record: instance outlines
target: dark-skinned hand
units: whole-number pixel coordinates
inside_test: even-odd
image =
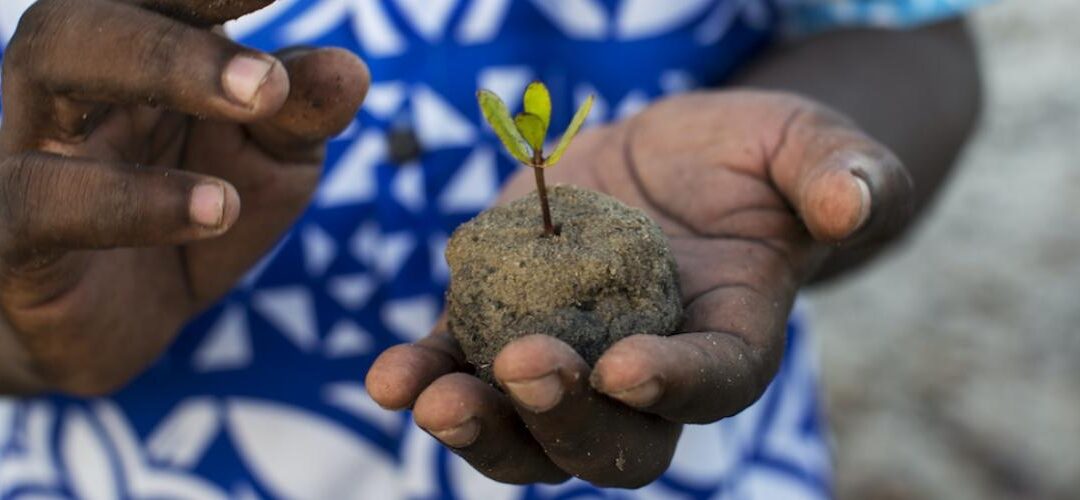
[[[667,233],[678,263],[686,315],[679,333],[673,336],[636,335],[613,344],[591,369],[571,347],[550,336],[527,336],[508,345],[494,360],[494,373],[505,394],[470,375],[462,354],[442,321],[432,335],[414,344],[397,346],[383,353],[367,376],[367,390],[384,408],[413,408],[415,422],[490,478],[509,483],[558,482],[574,476],[601,486],[636,487],[652,482],[669,466],[683,423],[705,424],[733,415],[752,404],[766,389],[780,363],[788,314],[798,291],[836,244],[871,244],[897,229],[908,216],[912,189],[909,176],[894,155],[845,118],[813,102],[787,94],[750,91],[727,91],[680,96],[663,100],[632,119],[584,133],[558,167],[547,171],[550,181],[577,184],[607,193],[647,212]],[[502,201],[519,197],[533,189],[531,172],[521,172],[507,188]]]
[[[3,74],[4,121],[0,133],[0,302],[7,325],[0,325],[5,392],[57,390],[82,395],[100,394],[122,385],[144,369],[172,340],[184,322],[225,293],[244,272],[265,253],[302,212],[319,179],[325,142],[350,123],[367,90],[368,70],[355,56],[340,50],[290,50],[274,56],[239,46],[219,34],[219,24],[266,6],[273,0],[40,0],[25,13],[5,55]]]

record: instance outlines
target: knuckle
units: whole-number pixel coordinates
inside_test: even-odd
[[[140,73],[151,80],[152,88],[157,88],[169,77],[175,64],[177,49],[182,46],[187,27],[180,22],[165,22],[158,28],[147,34],[141,42],[141,46],[135,51],[135,62],[144,70]],[[152,101],[156,96],[151,96]]]
[[[34,238],[33,230],[35,225],[32,220],[35,212],[36,192],[39,188],[41,172],[43,171],[41,158],[35,154],[23,154],[5,158],[0,166],[0,219],[5,235],[9,240],[5,246],[30,241]]]
[[[50,47],[56,43],[66,22],[77,7],[69,0],[39,0],[26,10],[19,22],[9,44],[4,62],[5,70],[16,70],[33,73],[38,68],[47,65],[47,61],[42,61],[49,52]]]
[[[101,206],[96,207],[100,214],[107,216],[93,218],[102,226],[97,229],[96,234],[108,234],[118,225],[130,227],[146,227],[146,215],[139,205],[142,197],[138,183],[132,177],[120,174],[111,179],[98,179],[95,183],[90,179],[84,184],[105,185],[109,186],[109,193],[99,198]],[[92,206],[98,203],[87,203]],[[98,171],[92,174],[100,174]]]

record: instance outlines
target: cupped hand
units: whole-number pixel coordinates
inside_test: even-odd
[[[3,392],[54,390],[86,395],[107,392],[135,376],[169,344],[182,324],[228,290],[302,212],[319,179],[325,141],[349,124],[367,91],[368,69],[354,56],[342,50],[290,50],[274,56],[240,46],[226,39],[214,25],[269,5],[273,0],[40,0],[25,13],[5,55],[3,79],[4,120],[0,132],[0,303],[7,326],[0,324],[0,344],[4,344]]]
[[[612,345],[591,369],[569,346],[552,337],[536,335],[513,341],[496,358],[493,371],[505,394],[469,375],[460,350],[441,322],[432,335],[418,342],[389,349],[378,359],[367,377],[368,392],[385,408],[413,408],[416,422],[490,478],[511,483],[552,482],[575,476],[601,486],[638,487],[656,479],[669,465],[683,423],[710,423],[742,411],[763,393],[779,367],[788,315],[797,292],[837,244],[858,245],[880,240],[903,225],[908,215],[912,182],[896,157],[841,116],[812,101],[787,94],[750,91],[727,91],[670,97],[629,120],[583,134],[559,167],[547,171],[551,182],[573,183],[605,192],[647,212],[667,233],[679,266],[686,318],[678,334],[672,336],[636,335]],[[529,172],[522,172],[507,188],[503,200],[517,198],[532,189]]]

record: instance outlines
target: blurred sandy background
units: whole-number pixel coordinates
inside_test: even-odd
[[[809,295],[813,317],[821,338],[829,410],[838,447],[838,497],[844,500],[926,499],[1080,499],[1080,0],[1004,0],[977,12],[973,21],[982,46],[987,91],[986,110],[980,130],[947,190],[901,250],[879,261],[872,270]]]

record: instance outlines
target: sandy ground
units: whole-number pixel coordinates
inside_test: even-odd
[[[1080,24],[1080,0],[1007,0],[981,10],[975,17],[988,85],[987,109],[979,134],[964,157],[962,166],[930,215],[900,250],[881,260],[871,270],[810,295],[814,319],[821,336],[828,404],[837,442],[838,494],[841,499],[1076,499],[1080,490]]]

